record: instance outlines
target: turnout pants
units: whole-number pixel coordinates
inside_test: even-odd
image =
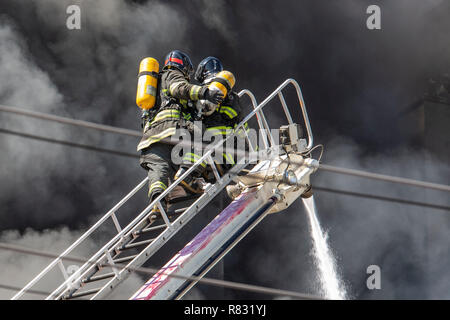
[[[171,160],[171,154],[173,146],[171,145],[160,143],[155,143],[141,152],[140,163],[141,166],[148,171],[149,185],[149,190],[148,195],[151,202],[160,194],[165,191],[172,181],[178,167],[174,165]]]

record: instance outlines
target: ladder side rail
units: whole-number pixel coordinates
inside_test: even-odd
[[[243,231],[239,233],[225,244],[221,249],[221,251],[215,254],[217,255],[210,258],[214,258],[209,265],[205,266],[204,270],[201,271],[197,274],[193,274],[198,278],[195,280],[190,281],[192,282],[187,281],[186,287],[176,293],[170,298],[173,300],[179,300],[193,287],[198,283],[199,279],[203,278],[219,261],[231,251],[234,247],[268,215],[269,209],[275,204],[276,198],[270,198],[267,204],[262,208],[258,210],[262,213],[253,221],[252,221],[246,226],[242,227]]]
[[[162,193],[143,210],[139,215],[117,234],[95,254],[81,267],[79,272],[72,275],[67,279],[45,299],[47,300],[52,299],[57,296],[58,296],[60,291],[69,284],[76,283],[75,278],[84,276],[85,274],[96,261],[103,258],[105,250],[110,250],[114,247],[119,246],[124,238],[124,235],[133,231],[133,227],[143,220],[150,210],[161,201],[182,181],[198,166],[206,160],[216,148],[222,145],[223,141],[219,141],[216,145],[208,151],[195,163],[175,181]]]
[[[81,269],[85,269],[97,259],[104,255],[105,250],[107,250],[118,241],[124,236],[123,235],[130,232],[134,226],[140,222],[155,204],[160,206],[160,202],[166,196],[185,178],[198,166],[202,163],[219,147],[228,139],[236,137],[236,131],[232,134],[227,136],[224,140],[219,142],[212,148],[208,151],[192,166],[176,181],[172,184],[146,208],[131,222],[120,232],[117,234],[84,265]],[[282,84],[260,104],[255,107],[255,100],[253,95],[248,90],[240,93],[249,95],[252,101],[254,107],[253,111],[244,118],[238,126],[242,126],[255,115],[260,114],[261,109],[286,86],[291,83],[295,86],[300,102],[307,127],[309,141],[308,146],[312,145],[312,136],[303,100],[300,89],[296,81],[292,79],[288,79]],[[66,280],[55,292],[59,291],[66,285],[74,282],[74,277],[78,274],[74,274]],[[48,298],[52,297],[53,293],[48,297]]]
[[[198,199],[181,215],[171,224],[175,227],[173,228],[166,228],[163,232],[159,234],[157,238],[137,255],[134,259],[121,269],[118,276],[113,278],[107,283],[103,287],[98,293],[91,297],[91,301],[102,298],[108,295],[116,286],[127,278],[131,274],[132,269],[140,267],[183,227],[201,210],[231,181],[235,175],[248,165],[248,163],[243,164],[237,164],[232,168],[233,172],[229,172],[222,177],[223,184],[216,184],[210,188]]]
[[[114,243],[119,235],[124,233],[125,229],[129,229],[127,228],[136,221],[136,225],[142,220],[146,218],[144,217],[141,219],[136,219],[144,216],[144,212],[148,213],[148,209],[152,207],[156,204],[160,206],[160,200],[164,198],[169,192],[193,171],[199,164],[204,162],[204,159],[209,159],[216,148],[223,145],[227,139],[234,137],[236,135],[237,129],[233,134],[228,136],[224,141],[220,141],[192,166],[180,177],[179,176],[179,181],[176,181],[149,205],[140,215],[134,220],[124,229],[115,236],[110,242],[111,244]],[[97,259],[102,259],[102,250],[99,250],[93,257],[80,268],[81,269],[86,270],[78,277],[81,278],[88,273],[94,263],[91,261]],[[72,283],[77,283],[69,278],[62,284],[51,294],[46,298],[49,299],[53,298],[56,296],[61,295],[57,292],[62,290],[66,286]],[[240,97],[245,94],[249,96],[251,100],[254,111],[257,106],[256,98],[252,92],[246,89],[245,89],[238,93]],[[171,228],[173,224],[167,223],[166,221],[167,227]],[[130,234],[135,230],[131,229],[127,232]],[[265,147],[269,148],[266,140]],[[261,123],[258,117],[258,121],[261,127]],[[122,239],[126,238],[128,235],[126,236],[122,236]],[[116,243],[114,246],[115,247],[119,246]],[[255,111],[253,115],[257,114]],[[181,215],[184,216],[185,212]],[[113,248],[109,248],[110,251]],[[109,244],[108,243],[105,247]],[[217,181],[220,182],[220,180]]]
[[[61,261],[67,256],[81,243],[85,240],[96,230],[109,218],[127,201],[142,188],[146,183],[149,177],[147,177],[142,181],[130,192],[123,198],[112,208],[70,246],[55,259],[45,268],[36,276],[24,287],[10,299],[15,300],[21,297],[32,287],[40,280]]]
[[[80,277],[84,275],[97,260],[103,258],[105,250],[111,250],[111,248],[121,244],[121,239],[123,242],[124,235],[133,231],[133,227],[143,220],[154,205],[158,205],[173,189],[201,164],[207,160],[217,148],[221,147],[227,140],[235,137],[237,133],[236,131],[231,134],[221,141],[219,141],[199,159],[163,192],[142,211],[139,215],[117,234],[95,254],[81,267],[79,272],[72,275],[67,279],[45,299],[48,300],[58,296],[60,291],[64,289],[67,285],[73,284],[77,284],[75,277]],[[256,114],[255,107],[250,115],[245,118],[251,118]],[[242,121],[241,124],[246,122]]]
[[[52,299],[59,295],[59,292],[68,284],[77,284],[76,276],[79,279],[86,275],[86,273],[102,259],[106,258],[105,253],[120,245],[125,238],[125,234],[133,231],[133,226],[137,224],[144,219],[151,209],[157,202],[156,199],[152,203],[145,208],[139,215],[124,228],[118,233],[96,253],[80,267],[78,272],[73,274],[67,279],[46,298],[46,300]]]
[[[293,83],[295,87],[299,89],[299,85],[294,81],[296,80],[288,79],[275,91],[281,101],[284,110],[288,121],[293,122],[283,96],[281,92],[288,84]],[[261,114],[262,110],[261,110],[270,100],[275,97],[274,93],[270,98],[270,99],[266,99],[266,103],[261,106],[256,106],[256,100],[251,92],[247,90],[239,92],[239,97],[246,93],[252,101],[253,107],[254,108],[253,112],[246,117],[249,119],[255,115]],[[309,144],[308,145],[312,144],[312,137],[308,118],[304,106],[304,102],[302,98],[301,91],[297,90],[297,94],[301,105],[304,118],[308,131]],[[208,153],[204,155],[205,159],[201,158],[197,163],[201,163],[205,160],[209,161],[211,157],[210,153],[214,150],[226,140],[219,143],[211,149]],[[127,267],[136,266],[138,258],[136,258],[129,263],[125,269],[121,270],[121,273],[128,274],[130,273],[126,269]],[[113,278],[108,284],[103,287],[106,288],[111,288],[115,287],[114,283],[121,281],[121,279]],[[145,253],[146,259],[141,262],[141,263],[145,262],[148,258],[149,252],[146,250],[151,248],[149,247],[155,247],[150,244],[139,256],[143,257]],[[98,298],[107,294],[104,289],[100,291],[102,292],[97,293],[92,299]],[[266,120],[262,128],[268,129],[270,134],[270,131],[267,122]],[[196,213],[200,210],[197,205],[197,210],[192,210]],[[205,203],[205,206],[212,198],[210,197]],[[183,219],[185,215],[184,214],[178,218]],[[233,137],[235,134],[227,137],[227,139]],[[165,232],[171,232],[169,227]],[[261,127],[261,120],[257,122]],[[260,117],[265,120],[264,114]],[[186,176],[190,173],[189,172],[185,172]],[[179,178],[181,181],[184,177],[183,176]],[[247,121],[242,121],[241,124],[243,124]],[[175,225],[178,220],[172,224]],[[220,185],[221,180],[218,180]],[[157,249],[154,248],[155,253]],[[191,209],[195,206],[193,206],[189,209]],[[207,195],[203,195],[202,198],[205,196]],[[162,237],[164,235],[159,235]],[[273,144],[273,136],[272,139]]]
[[[181,175],[178,180],[173,183],[162,193],[130,223],[121,232],[117,234],[82,267],[83,270],[87,268],[104,254],[104,251],[109,249],[111,245],[115,245],[118,240],[126,233],[132,230],[133,227],[141,221],[154,205],[160,205],[160,202],[182,181],[198,166],[202,163],[206,161],[217,148],[222,146],[227,140],[236,136],[237,132],[235,131],[224,139],[218,142],[209,150],[193,165]],[[291,83],[296,84],[296,89],[299,88],[295,80],[291,79],[287,79],[262,102],[253,109],[241,122],[237,127],[241,127],[253,117],[285,87]],[[72,278],[76,276],[76,274],[74,274],[61,284],[54,292],[55,293],[59,291],[69,284],[74,282]],[[249,95],[254,105],[255,105],[254,95],[248,90],[241,93]],[[303,103],[302,107],[303,115],[307,114]],[[301,92],[297,91],[300,100]],[[312,139],[309,138],[309,144],[312,144]],[[310,135],[310,129],[308,125],[308,135]],[[48,298],[53,297],[53,293]]]
[[[264,196],[255,197],[255,192],[250,192],[243,195],[232,202],[222,211],[190,241],[152,277],[139,289],[132,299],[166,299],[173,295],[179,287],[186,280],[169,276],[180,274],[188,276],[192,275],[197,269],[203,265],[210,256],[230,237],[234,235],[236,230],[240,228],[254,213],[257,208],[262,206],[266,200]],[[150,292],[147,291],[147,284],[151,284]]]
[[[140,266],[146,261],[175,234],[193,217],[219,193],[233,178],[239,172],[249,164],[244,162],[244,164],[236,165],[226,174],[222,178],[222,183],[217,183],[206,190],[204,194],[187,210],[174,221],[171,224],[172,228],[167,228],[142,251],[125,267],[136,266]],[[91,266],[81,274],[78,271],[78,281],[73,281],[71,284],[69,280],[64,289],[63,284],[46,299],[59,299],[63,297],[65,293],[74,289],[78,290],[81,287],[79,279],[86,278],[96,265],[104,263],[108,263],[107,259],[107,255],[102,255],[96,263],[92,262],[95,258],[86,263]],[[123,280],[127,278],[129,273],[123,268],[117,278],[114,278],[104,286],[102,290],[112,283],[114,287]],[[133,229],[121,238],[125,240],[131,238],[134,231]],[[111,252],[120,246],[120,242],[110,249]],[[109,293],[105,291],[97,293],[101,296]],[[74,288],[74,285],[79,287]],[[92,299],[98,295],[96,294]]]
[[[265,127],[264,123],[262,121],[263,115],[260,115],[260,114],[259,110],[256,114],[257,121],[260,129],[262,130],[264,134],[262,136],[263,140],[264,148],[268,148],[269,146],[267,138],[269,130],[269,129]],[[257,104],[256,99],[253,93],[247,89],[243,89],[245,90],[241,90],[238,94],[241,98],[244,94],[250,97],[252,104],[253,109],[257,108]],[[245,133],[246,132],[244,127],[242,125],[242,129]],[[240,128],[239,127],[238,125],[236,129]]]

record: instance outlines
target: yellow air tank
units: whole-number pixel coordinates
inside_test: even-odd
[[[136,103],[138,107],[144,110],[149,110],[155,106],[157,91],[159,64],[157,60],[148,56],[141,61],[139,70],[138,79],[137,93],[136,98]]]
[[[223,93],[224,97],[226,97],[226,96],[230,90],[234,87],[235,83],[235,78],[233,74],[231,72],[227,71],[222,71],[218,73],[217,73],[214,78],[208,86],[209,90],[218,90]]]

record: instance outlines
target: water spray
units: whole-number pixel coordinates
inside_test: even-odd
[[[310,229],[314,247],[313,252],[315,263],[319,272],[318,278],[321,288],[321,294],[328,299],[337,300],[342,300],[347,298],[346,288],[342,283],[337,271],[336,265],[336,261],[330,248],[327,241],[327,235],[323,231],[317,216],[317,212],[313,195],[306,197],[302,197],[302,200],[305,206],[310,224]]]

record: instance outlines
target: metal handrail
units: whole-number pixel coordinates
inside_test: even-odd
[[[72,252],[75,248],[95,231],[123,205],[127,201],[135,194],[145,185],[149,178],[147,177],[142,181],[130,192],[123,198],[111,209],[90,228],[79,238],[70,246],[55,259],[40,273],[34,278],[23,288],[17,294],[12,297],[12,300],[18,299],[29,289],[35,284],[46,274],[54,267],[60,262],[62,262],[62,258],[66,256]]]
[[[164,220],[169,228],[172,226],[168,221],[167,216],[161,205],[161,201],[182,181],[189,176],[194,169],[210,157],[217,147],[222,146],[225,141],[236,135],[236,130],[234,133],[228,136],[223,141],[219,141],[187,170],[154,200],[132,221],[120,232],[118,233],[84,264],[79,270],[83,270],[88,267],[92,266],[93,263],[105,254],[105,250],[109,250],[111,246],[116,244],[125,234],[131,231],[133,227],[143,219],[156,204],[159,207]],[[69,277],[55,290],[45,299],[47,300],[53,298],[62,288],[73,282],[75,277],[79,275],[82,271],[75,273]],[[256,106],[251,113],[252,115],[256,114]],[[238,127],[246,122],[242,121]]]
[[[300,104],[304,121],[306,127],[308,138],[308,143],[306,149],[309,150],[313,147],[313,137],[311,128],[305,105],[300,87],[297,82],[293,79],[290,78],[285,81],[274,91],[264,100],[248,115],[242,121],[238,126],[239,127],[246,123],[249,119],[253,117],[254,114],[258,112],[269,102],[284,89],[287,85],[291,84],[295,87]],[[283,108],[288,119],[291,118],[288,108]]]
[[[118,233],[83,265],[79,270],[83,270],[104,255],[105,250],[109,250],[111,246],[115,244],[127,233],[131,231],[133,227],[143,219],[156,204],[162,209],[161,205],[160,201],[164,199],[165,197],[199,165],[207,160],[218,147],[222,146],[225,141],[235,136],[237,131],[234,132],[234,133],[228,136],[223,140],[218,142],[188,169],[162,193],[143,210],[137,217]],[[65,280],[47,299],[51,299],[53,297],[64,287],[73,282],[75,277],[83,271],[80,271],[75,273]],[[240,95],[247,94],[251,98],[254,109],[251,114],[256,115],[256,100],[254,96],[250,91],[247,90],[239,93]],[[161,213],[169,228],[171,227],[171,225],[167,218],[166,214],[163,209]],[[238,126],[245,124],[243,120]]]
[[[257,111],[256,115],[257,121],[260,128],[264,133],[263,138],[263,142],[265,149],[269,147],[268,139],[267,141],[268,134],[266,130],[270,129],[265,127],[266,121],[264,123],[265,118],[263,114]],[[238,94],[240,97],[245,94],[249,96],[252,102],[253,110],[257,107],[256,99],[252,92],[246,89],[242,89]],[[249,144],[251,145],[251,143],[249,140]]]

